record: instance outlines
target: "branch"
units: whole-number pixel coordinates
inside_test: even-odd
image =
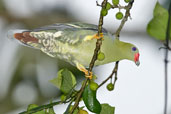
[[[131,9],[134,2],[134,0],[132,0],[126,7],[125,5],[126,10],[125,15],[121,22],[121,23],[116,31],[115,36],[115,37],[119,38],[120,34],[121,31],[124,25],[128,19],[128,18],[130,15],[130,9]],[[112,72],[107,79],[102,82],[99,86],[98,88],[105,84],[108,80],[112,78],[115,73],[114,87],[117,80],[117,75],[118,69],[119,61],[117,61],[114,68]]]
[[[77,95],[77,99],[76,97],[75,103],[70,113],[71,114],[73,114],[74,110],[78,107],[79,103],[80,100],[83,92],[88,81],[88,79],[87,77],[83,84],[78,94]]]
[[[96,44],[96,48],[94,49],[94,53],[90,63],[89,66],[88,72],[90,73],[90,71],[91,73],[94,66],[96,59],[97,61],[97,56],[99,51],[102,44],[102,38],[101,38],[97,40]],[[79,103],[80,100],[85,87],[87,82],[88,82],[89,79],[87,77],[85,81],[84,82],[84,83],[81,88],[75,101],[75,103],[70,113],[71,114],[72,114],[77,107],[78,107]],[[98,36],[102,33],[103,18],[104,18],[100,13],[100,17],[98,27],[98,34],[97,32]],[[102,3],[102,8],[105,8],[107,3],[107,0],[104,0]]]
[[[116,37],[119,38],[120,33],[125,23],[128,19],[128,18],[130,15],[130,9],[131,9],[134,2],[134,0],[133,0],[131,1],[130,1],[128,5],[127,5],[125,9],[126,9],[125,15],[121,22],[121,23],[115,34]]]
[[[167,106],[168,92],[168,57],[169,45],[170,31],[170,27],[171,21],[170,23],[171,19],[171,3],[170,1],[169,10],[169,14],[167,27],[166,36],[165,45],[166,49],[165,54],[165,61],[164,59],[165,67],[165,78],[164,76],[165,80],[164,78],[165,84],[165,90],[164,95],[165,93],[164,102],[164,114],[167,114]]]
[[[103,85],[110,79],[112,78],[115,73],[115,77],[114,84],[115,85],[117,78],[117,74],[119,61],[117,61],[114,68],[112,72],[107,79],[105,79],[100,85],[99,83],[99,87],[97,88],[99,88]]]
[[[50,104],[42,105],[38,107],[34,108],[30,110],[19,113],[20,114],[31,114],[36,112],[39,111],[46,109],[51,108],[56,105],[64,103],[65,102],[59,101],[51,103]]]

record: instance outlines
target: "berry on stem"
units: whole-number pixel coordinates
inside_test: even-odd
[[[108,1],[106,5],[106,10],[109,10],[111,7],[111,5]]]
[[[103,52],[99,52],[97,58],[99,61],[103,61],[105,58],[105,54]]]
[[[90,89],[94,91],[96,91],[98,87],[98,84],[95,82],[91,81],[90,84]]]
[[[104,8],[101,10],[101,15],[104,16],[106,16],[108,14],[108,10]]]
[[[118,12],[117,14],[116,12],[116,19],[120,20],[124,17],[123,16],[122,12]]]
[[[112,0],[113,5],[118,5],[119,4],[119,0]]]
[[[107,85],[107,89],[110,91],[114,90],[114,84],[110,83]]]

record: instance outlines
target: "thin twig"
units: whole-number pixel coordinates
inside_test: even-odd
[[[160,47],[159,50],[164,49],[171,51],[171,48],[169,47],[165,47],[167,46],[163,47]]]
[[[117,80],[117,75],[119,62],[118,60],[115,65],[114,72],[115,70],[115,74],[114,85],[114,87]]]
[[[93,71],[92,70],[94,66],[96,59],[97,61],[97,56],[99,51],[102,44],[102,38],[101,38],[97,40],[96,44],[96,48],[94,49],[94,53],[90,63],[89,66],[89,70],[88,68],[89,73]],[[87,77],[85,81],[84,82],[84,83],[81,88],[75,101],[75,103],[70,113],[71,114],[72,114],[77,107],[78,107],[79,103],[80,100],[85,87],[87,82],[88,82],[89,79]],[[99,37],[100,33],[102,33],[103,18],[103,17],[101,14],[100,17],[98,27],[98,33],[97,33]],[[107,3],[107,0],[104,0],[102,3],[102,8],[105,8]]]
[[[115,33],[115,36],[118,38],[120,34],[121,30],[123,27],[125,23],[130,15],[130,9],[131,9],[134,2],[134,0],[132,0],[132,2],[131,0],[127,6],[126,5],[126,10],[124,18],[123,18],[119,27]]]
[[[46,109],[52,108],[54,106],[58,104],[66,103],[68,102],[56,101],[58,102],[49,103],[51,104],[42,105],[38,107],[34,108],[30,110],[19,113],[20,114],[31,114],[36,112],[39,111]]]
[[[170,31],[170,25],[171,21],[170,23],[171,19],[170,21],[171,17],[171,1],[169,7],[169,12],[168,21],[166,35],[165,45],[167,49],[165,51],[165,57],[164,61],[165,65],[165,74],[164,78],[165,84],[165,90],[164,95],[165,93],[164,97],[165,95],[164,102],[164,114],[167,114],[167,106],[168,92],[168,49],[169,45]]]
[[[112,78],[115,73],[115,78],[114,85],[117,79],[117,77],[118,65],[116,65],[115,66],[112,72],[107,79],[106,79],[100,84],[99,84],[98,88],[99,88],[103,85],[110,79]],[[118,60],[116,63],[117,64],[120,62]]]
[[[167,39],[168,41],[167,43],[164,43],[165,48],[171,51],[171,47],[169,47],[169,42],[169,38]],[[170,23],[170,22],[169,21],[169,23]]]

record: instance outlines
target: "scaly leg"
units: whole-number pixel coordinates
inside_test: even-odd
[[[78,63],[76,63],[76,65],[77,69],[78,69],[83,72],[85,73],[85,77],[91,79],[92,79],[93,75],[92,77],[92,72],[89,73],[87,69],[82,65]]]

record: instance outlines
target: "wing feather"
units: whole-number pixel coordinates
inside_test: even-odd
[[[58,30],[62,31],[66,29],[77,30],[81,29],[84,30],[93,30],[97,32],[98,30],[98,26],[96,25],[84,23],[76,22],[72,23],[57,23],[50,25],[41,27],[33,30],[34,32],[41,31],[51,30],[55,30],[60,31]],[[107,33],[107,30],[103,28],[102,27],[102,32],[105,33]]]
[[[58,41],[63,43],[67,43],[71,45],[76,44],[83,41],[83,38],[88,35],[92,35],[97,33],[98,29],[98,26],[96,25],[89,24],[76,22],[74,23],[58,23],[50,25],[35,29],[31,32],[32,37],[33,36],[41,39],[42,38],[52,38],[56,40],[54,41]],[[103,30],[103,34],[107,34],[108,32],[103,27],[102,32]],[[41,34],[41,35],[39,34],[40,32]]]

